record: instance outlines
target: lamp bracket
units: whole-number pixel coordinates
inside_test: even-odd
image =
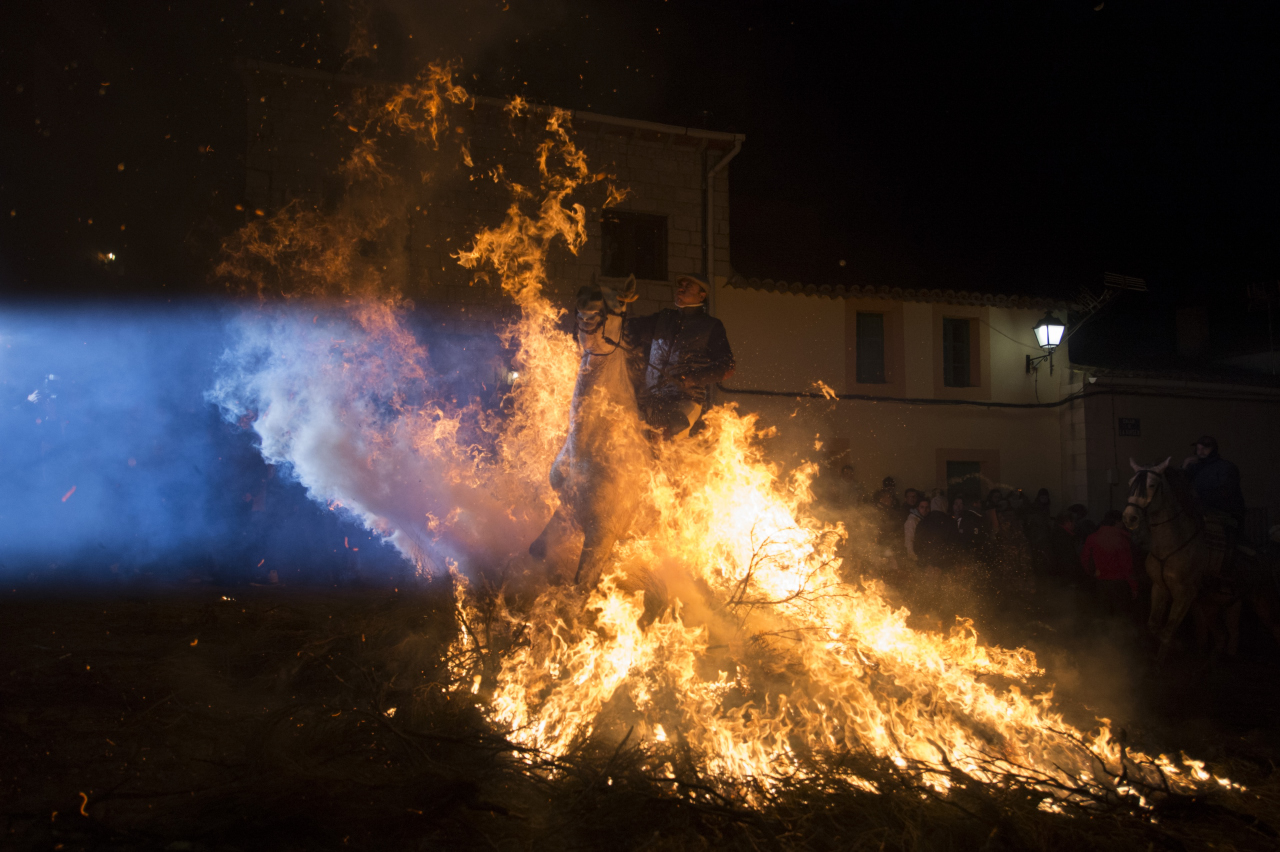
[[[1034,357],[1029,354],[1026,355],[1026,373],[1030,374],[1034,369],[1038,369],[1039,364],[1048,360],[1049,370],[1049,374],[1053,376],[1053,352],[1050,351],[1045,354],[1040,356]]]

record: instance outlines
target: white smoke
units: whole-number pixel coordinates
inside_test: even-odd
[[[468,571],[499,565],[528,544],[547,511],[526,495],[514,495],[485,448],[484,411],[477,405],[459,407],[444,397],[444,379],[433,373],[427,351],[404,325],[404,318],[388,305],[362,302],[349,310],[295,303],[284,307],[246,313],[232,326],[233,342],[222,356],[215,384],[207,395],[230,421],[251,420],[264,459],[291,472],[314,501],[347,513],[392,544],[424,574],[455,567]]]

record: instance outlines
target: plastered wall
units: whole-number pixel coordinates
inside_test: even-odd
[[[995,484],[1029,490],[1051,489],[1055,511],[1080,498],[1070,469],[1064,466],[1063,428],[1074,422],[1057,408],[1000,408],[983,406],[982,401],[1024,403],[1049,402],[1070,391],[1066,352],[1060,348],[1052,378],[1045,363],[1036,374],[1026,374],[1026,353],[1040,354],[1032,330],[1044,311],[903,301],[897,303],[901,310],[903,383],[886,384],[884,395],[918,399],[939,399],[940,321],[943,316],[973,317],[981,323],[984,388],[946,389],[951,397],[977,405],[933,405],[886,401],[806,399],[738,393],[721,394],[719,399],[735,402],[742,410],[759,412],[762,424],[777,426],[776,457],[789,463],[805,457],[837,467],[853,463],[857,478],[868,491],[876,489],[884,475],[894,475],[899,487],[945,487],[945,461],[981,460],[983,471]],[[811,393],[819,379],[835,390],[875,396],[873,387],[851,383],[847,354],[853,333],[846,300],[721,286],[718,315],[726,325],[739,367],[727,386],[741,390]]]

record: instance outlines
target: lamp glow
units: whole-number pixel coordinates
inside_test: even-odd
[[[1053,372],[1053,361],[1052,356],[1054,352],[1062,342],[1066,329],[1065,324],[1057,320],[1049,310],[1045,315],[1033,328],[1038,345],[1046,354],[1033,358],[1030,354],[1026,355],[1026,371],[1029,375],[1033,369],[1037,369],[1040,362],[1048,360],[1050,376]]]
[[[1033,329],[1039,346],[1047,352],[1051,352],[1060,345],[1065,331],[1065,325],[1056,319],[1051,312],[1047,313]]]

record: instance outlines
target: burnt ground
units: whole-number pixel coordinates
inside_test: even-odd
[[[1213,661],[1186,650],[1160,671],[1151,671],[1144,647],[1086,619],[1072,631],[1050,613],[1029,610],[987,630],[1006,642],[1023,638],[1037,648],[1073,722],[1109,714],[1137,746],[1194,753],[1250,790],[1160,806],[1155,821],[1117,807],[1100,807],[1087,814],[1057,815],[1035,810],[1038,797],[962,783],[947,802],[923,794],[865,755],[835,757],[881,783],[882,795],[868,794],[831,779],[785,784],[759,809],[707,790],[686,766],[677,785],[649,773],[643,754],[623,743],[597,753],[585,748],[554,766],[535,769],[485,723],[470,692],[449,690],[445,656],[454,625],[449,588],[441,581],[414,589],[241,586],[134,587],[73,592],[34,587],[6,588],[0,598],[0,849],[591,849],[1275,849],[1280,838],[1280,654],[1253,635],[1235,661]]]

